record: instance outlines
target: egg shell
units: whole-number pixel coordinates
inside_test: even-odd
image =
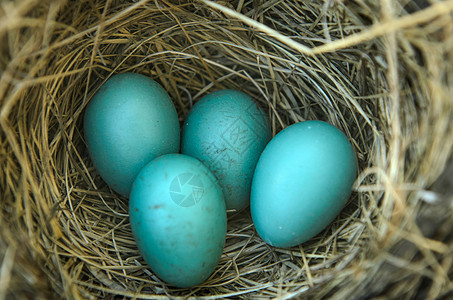
[[[289,126],[276,135],[265,148],[257,164],[253,179],[251,191],[251,212],[254,225],[258,233],[266,243],[279,247],[289,247],[298,245],[312,238],[327,226],[339,213],[347,201],[351,193],[352,186],[357,174],[357,164],[355,154],[352,146],[345,135],[337,128],[325,122],[319,121],[306,121]]]
[[[262,111],[252,99],[245,93],[235,90],[219,90],[205,96],[197,102],[189,114],[183,128],[181,147],[181,152],[199,159],[207,165],[219,181],[224,193],[227,209],[239,211],[249,205],[251,181],[256,164],[261,153],[271,137],[271,130],[268,120]]]
[[[124,196],[128,196],[134,179],[142,167],[147,163],[158,156],[169,153],[175,153],[179,151],[180,141],[180,128],[176,110],[168,94],[158,83],[143,75],[132,73],[122,73],[111,77],[105,82],[86,107],[84,119],[84,134],[89,154],[94,165],[105,182],[114,190]]]
[[[134,182],[129,201],[129,212],[132,231],[141,254],[154,273],[161,279],[174,286],[184,288],[190,287],[200,284],[210,276],[217,266],[225,244],[227,221],[224,198],[221,189],[214,176],[205,165],[196,159],[182,154],[168,154],[155,159],[142,169]]]

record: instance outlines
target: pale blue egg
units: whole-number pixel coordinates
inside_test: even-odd
[[[176,110],[168,94],[158,83],[143,75],[132,73],[124,73],[113,76],[104,84],[87,105],[84,118],[84,135],[90,157],[97,170],[106,183],[114,190],[124,196],[128,197],[134,178],[144,165],[158,156],[169,153],[175,153],[179,151],[180,141],[180,128]]]
[[[134,182],[129,201],[129,212],[132,231],[141,254],[154,273],[161,279],[172,285],[185,288],[200,284],[210,276],[217,266],[225,244],[227,220],[224,198],[216,179],[207,167],[195,158],[180,154],[168,154],[155,159],[145,166],[140,172]]]
[[[261,153],[271,136],[271,128],[265,115],[253,100],[245,93],[234,90],[219,90],[205,96],[197,102],[187,117],[183,129],[181,147],[182,153],[198,158],[207,165],[217,178],[224,192],[227,209],[232,210],[241,210],[249,205],[251,181],[256,164]]]
[[[325,122],[317,121],[306,121],[289,126],[276,135],[265,148],[257,164],[253,179],[251,191],[251,211],[254,224],[258,233],[268,244],[279,247],[291,247],[302,243],[313,237],[326,227],[339,213],[350,196],[353,183],[357,174],[357,165],[354,150],[347,137],[337,128]]]

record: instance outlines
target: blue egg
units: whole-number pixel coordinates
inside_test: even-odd
[[[209,94],[198,101],[189,114],[183,128],[181,149],[182,153],[198,158],[207,165],[217,178],[224,192],[227,209],[239,211],[249,205],[251,181],[256,163],[263,149],[271,137],[271,130],[268,120],[262,111],[250,97],[242,92],[234,90],[221,90]]]
[[[141,254],[154,273],[161,279],[174,286],[185,288],[200,284],[210,276],[217,266],[225,244],[227,220],[224,198],[221,189],[214,176],[206,166],[196,159],[182,154],[168,154],[155,159],[145,166],[140,172],[134,182],[129,201],[129,212],[132,231]]]
[[[253,179],[251,191],[251,212],[254,225],[258,233],[267,244],[279,247],[289,247],[298,245],[312,238],[327,226],[339,213],[350,196],[353,183],[357,174],[357,165],[354,150],[347,137],[337,128],[325,122],[319,121],[306,121],[289,126],[276,135],[265,148],[257,164]]]
[[[158,156],[169,153],[175,153],[179,151],[180,141],[180,128],[176,110],[168,94],[158,83],[143,75],[131,73],[124,73],[110,77],[87,105],[84,118],[84,134],[89,154],[94,165],[105,182],[114,190],[124,196],[128,196],[134,179],[142,167],[147,163]]]

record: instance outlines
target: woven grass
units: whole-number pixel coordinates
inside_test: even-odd
[[[367,0],[333,1],[215,1],[84,1],[0,1],[0,196],[0,299],[97,299],[196,297],[207,299],[222,298],[289,298],[293,297],[350,299],[387,298],[437,298],[453,296],[452,188],[453,164],[448,163],[453,151],[453,1]],[[97,90],[111,75],[127,71],[144,74],[161,83],[173,99],[182,123],[194,102],[209,92],[224,88],[241,89],[258,102],[270,118],[274,134],[290,124],[311,119],[325,120],[341,129],[351,140],[358,156],[360,171],[352,196],[339,216],[320,235],[297,247],[284,249],[269,247],[256,234],[248,211],[230,215],[225,249],[215,273],[202,285],[191,289],[178,289],[168,286],[153,275],[139,254],[131,233],[126,200],[111,191],[98,175],[88,156],[81,131],[84,108]]]

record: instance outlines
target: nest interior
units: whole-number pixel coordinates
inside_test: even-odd
[[[0,2],[0,190],[2,197],[0,208],[0,299],[42,298],[133,298],[200,297],[204,298],[237,297],[289,298],[294,296],[323,298],[424,297],[433,298],[451,295],[453,266],[451,172],[453,168],[448,162],[453,150],[453,52],[453,1],[366,0],[336,1],[215,1],[96,1],[42,1],[25,0]],[[159,82],[172,97],[182,123],[195,102],[209,92],[226,88],[244,91],[257,101],[269,117],[274,134],[293,123],[314,119],[327,121],[341,129],[351,141],[357,154],[360,170],[351,198],[339,216],[320,235],[297,247],[285,249],[269,247],[256,234],[248,211],[230,215],[225,249],[215,273],[202,285],[189,289],[177,289],[159,281],[141,258],[130,231],[126,199],[111,191],[98,175],[88,156],[83,138],[82,123],[84,109],[96,91],[110,76],[122,72],[142,73]]]

